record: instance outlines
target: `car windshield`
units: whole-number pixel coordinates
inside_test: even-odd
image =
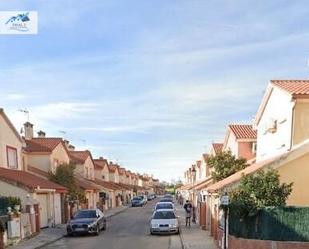
[[[176,217],[174,213],[175,212],[169,211],[158,211],[160,212],[156,212],[153,217],[153,219],[175,219]]]
[[[173,205],[170,203],[161,203],[163,204],[159,204],[156,206],[156,210],[161,209],[173,209]]]
[[[170,199],[164,199],[160,200],[160,202],[172,202],[172,200]]]
[[[82,211],[78,211],[74,217],[75,219],[90,218],[96,218],[96,211],[94,210],[86,210]]]
[[[133,200],[136,201],[140,201],[142,199],[139,197],[134,197]]]

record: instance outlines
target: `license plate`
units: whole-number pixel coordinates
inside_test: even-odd
[[[74,230],[78,232],[79,231],[85,231],[85,229],[83,228],[77,228]]]

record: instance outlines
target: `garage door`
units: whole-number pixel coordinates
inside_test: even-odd
[[[40,218],[40,222],[41,228],[48,227],[48,195],[46,194],[37,194],[37,201],[39,202]]]

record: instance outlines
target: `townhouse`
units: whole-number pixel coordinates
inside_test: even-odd
[[[266,169],[270,167],[278,170],[281,182],[289,183],[293,182],[293,190],[287,201],[287,205],[304,206],[309,206],[309,193],[305,185],[309,180],[309,169],[306,164],[309,159],[308,149],[309,141],[309,132],[307,128],[309,124],[309,80],[272,80],[269,84],[261,103],[254,121],[254,125],[257,131],[257,139],[256,162],[245,169],[209,187],[209,191],[216,192],[220,190],[227,191],[237,186],[242,176],[243,175],[252,174],[258,170],[262,169]]]
[[[49,227],[66,222],[70,217],[74,208],[99,208],[104,210],[118,206],[129,202],[132,197],[138,193],[145,192],[145,187],[139,185],[139,178],[137,174],[123,168],[116,164],[110,163],[104,158],[93,159],[90,150],[79,151],[66,140],[59,137],[46,137],[45,132],[39,131],[36,137],[34,134],[33,124],[26,122],[23,127],[24,137],[21,137],[1,107],[0,110],[0,195],[5,196],[12,196],[19,197],[21,201],[22,211],[34,209],[36,219],[35,220],[34,230],[38,232],[40,228]],[[71,203],[67,195],[68,191],[65,187],[50,181],[50,174],[55,172],[60,165],[66,165],[69,164],[75,164],[75,169],[74,173],[76,183],[85,193],[86,203]]]
[[[102,157],[98,158],[100,159],[94,159],[95,180],[94,180],[96,184],[101,186],[102,188],[100,194],[100,198],[102,202],[101,204],[102,206],[102,210],[104,210],[116,207],[116,196],[118,195],[117,191],[121,191],[121,187],[116,184],[110,181],[108,161]]]
[[[218,225],[220,217],[219,204],[219,195],[224,192],[228,193],[237,186],[244,175],[253,174],[259,170],[271,168],[278,170],[281,183],[289,183],[293,182],[293,190],[287,201],[287,205],[300,206],[309,206],[309,192],[306,187],[306,184],[309,180],[309,169],[308,165],[309,157],[309,131],[307,128],[309,124],[309,80],[271,80],[268,85],[254,120],[252,124],[232,124],[228,125],[223,143],[213,143],[208,155],[206,154],[184,173],[185,184],[179,190],[184,196],[187,195],[193,202],[195,206],[202,205],[205,199],[205,209],[200,206],[197,211],[199,218],[198,220],[202,228],[211,231],[211,235],[218,241],[218,245],[221,246],[222,232]],[[247,160],[247,167],[244,169],[218,182],[214,182],[211,178],[211,170],[207,164],[207,159],[209,155],[216,155],[222,151],[229,151],[237,158],[243,158]]]
[[[0,188],[0,194],[3,196],[15,196],[20,198],[23,210],[28,205],[36,205],[38,209],[35,209],[39,219],[36,225],[40,228],[62,223],[64,219],[62,212],[62,208],[61,199],[68,190],[64,187],[48,180],[26,171],[27,167],[27,158],[28,154],[26,145],[27,139],[23,140],[2,109],[0,109]],[[32,124],[28,123],[25,123],[25,127],[32,128]]]

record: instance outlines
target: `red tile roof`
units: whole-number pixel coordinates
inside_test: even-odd
[[[201,167],[201,161],[199,159],[196,163],[196,165],[198,168]]]
[[[7,181],[5,182],[17,184],[23,187],[25,187],[33,191],[38,188],[43,189],[54,189],[58,192],[67,192],[67,190],[65,187],[55,183],[49,180],[44,179],[28,172],[19,170],[12,170],[4,168],[0,168],[0,180]]]
[[[76,176],[78,177],[75,177],[75,181],[78,186],[85,190],[91,190],[95,191],[100,190],[100,186],[98,186],[95,182],[85,178],[80,177]]]
[[[62,143],[62,138],[50,137],[46,138],[33,138],[29,140],[25,140],[26,144],[26,146],[25,151],[30,152],[46,152],[50,153],[57,147],[59,143]]]
[[[232,124],[228,126],[235,135],[237,139],[255,139],[257,138],[257,134],[256,130],[253,130],[253,126],[251,125],[236,124]]]
[[[130,177],[131,173],[128,169],[128,172],[127,170],[125,171],[126,177]]]
[[[117,172],[115,171],[119,169],[118,168],[116,165],[109,164],[111,165],[108,165],[109,172],[113,173]]]
[[[119,172],[120,176],[121,175],[125,174],[125,169],[123,168],[118,168]]]
[[[89,156],[91,157],[91,155],[89,151],[87,150],[83,151],[69,151],[69,154],[70,158],[73,162],[80,163],[84,163]]]
[[[94,166],[100,168],[104,169],[105,166],[108,165],[107,161],[104,159],[95,159],[93,160],[94,162]]]
[[[101,179],[96,178],[95,181],[95,183],[103,187],[104,188],[109,189],[114,191],[115,190],[122,190],[122,188],[116,184],[112,182],[105,181]]]
[[[217,154],[218,153],[222,152],[223,147],[223,143],[213,143],[212,145],[215,153]]]
[[[271,83],[276,86],[285,91],[293,95],[309,95],[309,80],[271,80]]]
[[[209,154],[203,154],[204,163],[205,162],[207,162],[209,158]]]

